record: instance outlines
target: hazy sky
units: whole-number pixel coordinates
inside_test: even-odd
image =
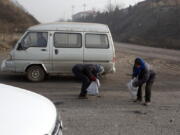
[[[129,5],[133,5],[139,2],[144,0],[15,0],[17,1],[30,13],[34,16],[41,22],[43,23],[46,22],[51,22],[56,21],[62,18],[65,19],[70,19],[72,14],[74,14],[80,11],[84,11],[84,2],[86,5],[86,10],[91,10],[93,9],[103,11],[107,5],[111,1],[112,4],[124,5],[122,6],[126,7]]]

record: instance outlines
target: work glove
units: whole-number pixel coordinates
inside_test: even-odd
[[[92,76],[91,79],[92,81],[96,81],[96,77],[94,76]]]

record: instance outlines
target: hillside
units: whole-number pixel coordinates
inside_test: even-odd
[[[9,0],[0,0],[0,33],[20,32],[23,32],[26,28],[30,26],[38,23],[38,21],[31,15],[23,10],[24,9],[17,6],[12,2]]]
[[[141,2],[134,6],[131,6],[125,9],[121,9],[117,8],[113,11],[109,12],[105,12],[101,13],[99,11],[95,17],[91,16],[86,17],[79,20],[78,21],[92,22],[96,22],[108,24],[111,30],[113,37],[116,41],[125,42],[127,42],[139,44],[164,48],[167,48],[180,49],[180,0],[148,0]]]
[[[180,0],[147,0],[149,1],[142,2],[140,3],[134,7],[130,7],[128,8],[128,12],[123,15],[120,22],[119,21],[119,26],[116,32],[117,32],[121,33],[115,38],[120,41],[129,42],[147,45],[151,46],[155,46],[159,47],[168,48],[180,49]]]

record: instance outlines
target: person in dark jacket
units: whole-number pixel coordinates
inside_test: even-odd
[[[79,93],[79,98],[87,98],[87,89],[92,81],[96,81],[97,77],[104,72],[104,69],[102,65],[96,64],[78,64],[74,66],[72,70],[75,76],[81,80],[82,81],[82,85],[80,95]]]
[[[155,79],[156,74],[155,73],[152,69],[149,64],[145,62],[142,58],[136,58],[134,64],[133,69],[133,73],[132,77],[134,78],[135,77],[137,78],[137,82],[136,80],[133,84],[134,87],[138,87],[137,100],[136,98],[135,102],[142,102],[142,87],[144,83],[146,83],[145,90],[145,101],[144,105],[150,105],[151,101],[151,89]]]

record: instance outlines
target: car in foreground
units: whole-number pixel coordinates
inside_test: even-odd
[[[58,115],[55,105],[48,99],[38,94],[28,91],[27,90],[3,84],[0,84],[0,133],[3,135],[62,135],[62,123],[59,116]]]

